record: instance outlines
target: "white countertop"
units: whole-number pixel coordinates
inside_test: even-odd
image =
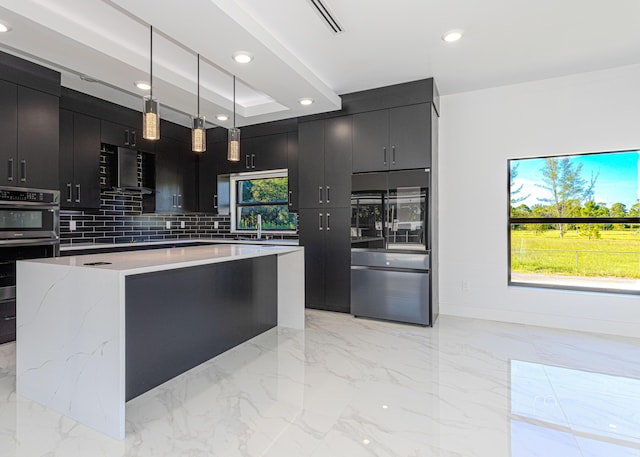
[[[71,267],[117,271],[125,275],[130,275],[209,264],[270,255],[284,254],[301,250],[304,248],[293,246],[231,244],[213,244],[209,246],[180,247],[109,253],[103,253],[19,261],[24,262]],[[86,265],[95,262],[107,262],[107,264],[99,265]]]
[[[158,245],[165,245],[169,244],[173,245],[195,243],[224,244],[234,244],[269,245],[298,246],[299,242],[298,239],[281,239],[241,240],[220,238],[214,239],[208,238],[196,239],[180,239],[143,242],[123,243],[100,243],[96,244],[90,243],[83,244],[61,245],[60,252],[68,252],[76,250],[122,248],[151,246]]]

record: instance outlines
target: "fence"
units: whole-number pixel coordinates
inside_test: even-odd
[[[511,271],[538,273],[543,272],[547,273],[570,274],[584,276],[610,276],[628,278],[640,278],[640,252],[601,251],[591,250],[573,250],[539,249],[522,248],[512,247],[511,254]]]

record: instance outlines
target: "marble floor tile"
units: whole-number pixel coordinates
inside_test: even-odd
[[[115,440],[15,394],[15,343],[0,345],[0,457],[341,457],[373,456],[378,457],[640,457],[640,340],[442,316],[433,329],[355,318],[344,314],[307,310],[307,330],[273,329],[126,403],[127,425],[125,441]]]

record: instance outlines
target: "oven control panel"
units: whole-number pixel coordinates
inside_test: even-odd
[[[0,202],[24,202],[43,203],[45,204],[56,203],[56,193],[51,191],[31,190],[20,190],[0,188]]]

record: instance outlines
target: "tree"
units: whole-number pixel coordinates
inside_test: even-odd
[[[518,168],[519,164],[516,163],[511,166],[510,173],[510,200],[512,206],[525,200],[529,197],[529,195],[517,197],[513,197],[518,194],[523,190],[524,184],[522,184],[514,190],[515,184],[515,179],[518,174]]]
[[[580,212],[583,217],[605,217],[609,215],[609,210],[605,204],[598,204],[593,201],[588,201]],[[593,237],[597,239],[601,238],[600,229],[598,224],[586,223],[588,224],[581,224],[578,229],[579,235],[586,236],[590,241]]]
[[[613,204],[609,212],[611,217],[617,217],[621,218],[627,216],[627,209],[625,204],[621,203],[618,202]],[[622,224],[615,224],[614,228],[620,229],[624,229],[626,225]]]
[[[539,201],[550,204],[554,211],[554,216],[559,218],[571,216],[571,210],[581,206],[582,202],[587,201],[593,196],[594,188],[598,175],[592,176],[589,181],[585,180],[581,175],[582,171],[582,163],[577,164],[567,157],[563,158],[549,158],[545,159],[545,165],[541,170],[543,184],[536,184],[540,187],[550,192],[551,197],[547,198],[538,198]],[[559,224],[560,232],[561,239],[564,233],[563,224]]]

